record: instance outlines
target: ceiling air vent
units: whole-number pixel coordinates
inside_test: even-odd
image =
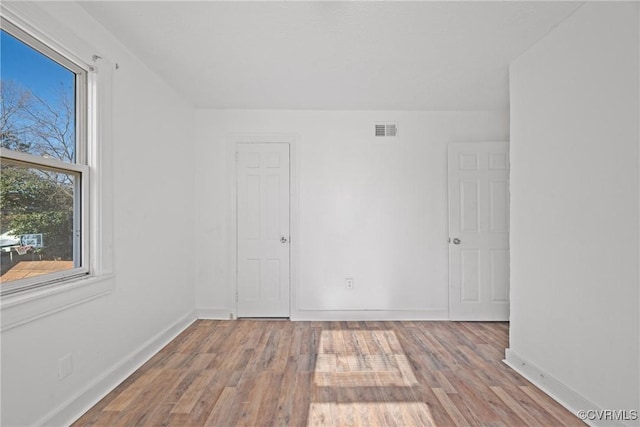
[[[397,137],[397,124],[393,123],[376,123],[375,126],[375,137]]]

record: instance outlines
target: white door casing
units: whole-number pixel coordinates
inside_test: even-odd
[[[451,143],[448,149],[449,240],[449,311],[451,320],[481,320],[504,321],[509,319],[509,163],[508,142],[480,142],[476,143]]]
[[[237,143],[236,148],[237,157],[236,178],[237,250],[237,317],[290,317],[290,164],[289,143]]]

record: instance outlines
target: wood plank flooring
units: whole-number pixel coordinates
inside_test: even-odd
[[[451,322],[302,322],[251,320],[221,321],[199,320],[193,324],[79,419],[73,426],[478,426],[543,426],[584,425],[580,420],[501,362],[508,344],[508,323]]]

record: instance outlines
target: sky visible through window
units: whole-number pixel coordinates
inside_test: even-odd
[[[30,90],[37,96],[51,104],[55,104],[60,94],[58,91],[62,88],[67,91],[73,91],[75,82],[75,74],[56,62],[38,52],[4,31],[0,31],[0,76],[3,81],[14,81],[24,88]]]
[[[66,162],[75,162],[76,114],[75,96],[76,74],[59,63],[43,54],[2,29],[0,33],[0,77],[2,84],[2,147],[17,151],[27,152],[36,155],[54,158]]]

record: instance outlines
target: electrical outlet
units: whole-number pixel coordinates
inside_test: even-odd
[[[349,289],[353,289],[354,284],[353,279],[354,278],[345,278],[345,284],[348,290]]]
[[[59,359],[59,381],[71,375],[73,371],[72,356],[71,354],[68,354]]]

